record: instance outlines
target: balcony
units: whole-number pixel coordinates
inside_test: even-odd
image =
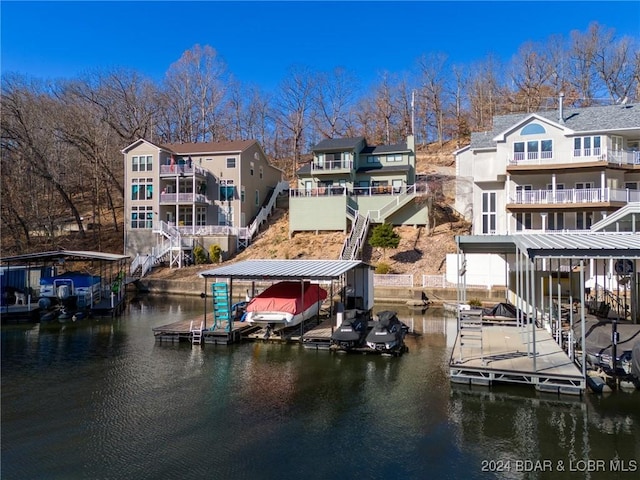
[[[160,193],[160,204],[163,205],[172,204],[170,205],[181,204],[212,204],[211,200],[208,199],[206,195],[194,193]]]
[[[206,177],[207,171],[200,166],[185,164],[176,164],[172,165],[160,165],[160,177],[183,176],[190,176],[194,175],[199,176]]]
[[[322,162],[318,162],[316,158],[311,164],[311,169],[312,173],[318,174],[329,173],[342,173],[352,171],[354,163],[352,159],[347,159],[325,160]]]
[[[545,152],[521,152],[513,153],[511,158],[508,159],[507,170],[514,171],[521,171],[533,167],[547,166],[554,168],[570,166],[582,167],[586,164],[606,164],[607,166],[628,167],[636,167],[640,166],[640,152],[636,151],[616,150],[608,150],[604,148],[597,147],[578,150],[573,150],[562,152],[555,151]]]
[[[508,198],[507,210],[540,210],[551,209],[602,208],[618,208],[630,202],[640,202],[640,191],[627,189],[597,188],[581,189],[545,190],[531,190],[517,191]]]

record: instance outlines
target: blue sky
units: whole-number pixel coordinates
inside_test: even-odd
[[[414,68],[416,59],[423,54],[444,52],[453,63],[470,64],[492,54],[506,62],[525,41],[545,41],[552,33],[568,37],[570,30],[585,31],[592,20],[615,30],[618,35],[640,36],[640,1],[534,2],[508,1],[437,2],[431,1],[388,2],[380,1],[331,2],[289,1],[282,2],[214,1],[178,2],[165,1],[45,2],[3,0],[1,6],[1,72],[16,72],[44,79],[74,78],[94,69],[127,67],[160,81],[169,67],[186,50],[197,44],[213,46],[238,80],[272,90],[285,76],[290,65],[305,65],[317,71],[341,66],[354,73],[365,86],[376,80],[382,71],[401,73]]]

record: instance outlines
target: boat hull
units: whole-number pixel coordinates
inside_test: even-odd
[[[243,320],[250,324],[261,325],[273,325],[277,327],[284,328],[298,325],[302,322],[311,318],[318,314],[319,310],[319,305],[313,305],[301,313],[295,315],[288,312],[274,311],[265,311],[247,312]]]

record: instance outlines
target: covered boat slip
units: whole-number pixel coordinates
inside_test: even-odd
[[[192,340],[202,334],[202,343],[232,343],[242,338],[304,342],[319,323],[315,317],[290,327],[266,332],[264,327],[243,322],[234,307],[245,294],[246,281],[251,282],[252,288],[249,297],[256,297],[255,283],[265,284],[283,282],[299,282],[301,295],[304,291],[304,285],[309,282],[318,284],[327,291],[329,303],[326,309],[329,319],[334,319],[335,315],[333,300],[338,297],[346,308],[370,311],[373,307],[373,270],[371,266],[360,261],[328,260],[248,260],[200,272],[200,276],[204,278],[204,287],[206,292],[203,315],[182,325],[173,324],[154,328],[154,334],[158,340],[167,341],[172,337],[189,338],[195,345],[200,343]],[[220,337],[226,336],[226,340],[213,338],[214,332]],[[240,280],[243,284],[238,287]]]
[[[41,298],[53,298],[58,286],[71,285],[74,293],[79,299],[78,308],[87,309],[92,316],[113,316],[119,314],[124,307],[127,264],[129,256],[101,252],[85,251],[55,250],[0,258],[1,268],[0,281],[3,297],[8,287],[18,292],[14,302],[3,301],[0,310],[3,322],[15,323],[39,321],[44,308],[38,303]],[[23,275],[13,275],[14,272],[23,272]],[[61,279],[57,284],[55,278]]]
[[[589,302],[606,290],[598,282],[599,278],[611,279],[611,270],[617,271],[620,264],[626,266],[619,276],[620,283],[627,285],[624,301],[617,297],[618,303],[626,307],[616,319],[619,323],[638,324],[640,320],[638,308],[638,260],[640,256],[640,235],[633,233],[591,233],[531,234],[457,237],[459,274],[458,297],[458,334],[450,360],[450,377],[452,382],[459,383],[488,385],[494,382],[523,383],[534,385],[537,389],[562,393],[581,394],[586,386],[587,351],[582,346],[586,345],[588,322],[596,317],[589,312]],[[487,323],[482,310],[471,310],[467,305],[465,278],[465,255],[470,253],[499,254],[507,258],[506,284],[509,298],[505,299],[516,307],[517,317],[507,325],[494,320]],[[594,288],[586,288],[587,280],[592,280]]]

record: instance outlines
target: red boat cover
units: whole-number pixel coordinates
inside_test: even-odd
[[[302,299],[302,286],[300,282],[295,282],[283,281],[273,285],[257,296],[250,300],[246,308],[246,312],[287,312],[295,315],[304,311],[318,301],[322,302],[327,296],[327,292],[318,285],[308,282],[304,282],[304,296]]]

